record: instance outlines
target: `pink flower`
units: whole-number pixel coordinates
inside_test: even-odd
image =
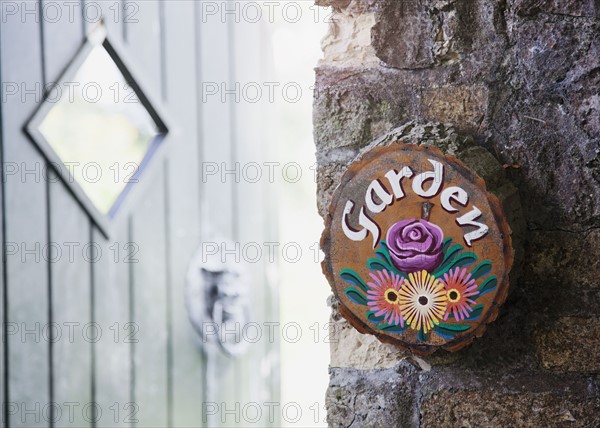
[[[404,328],[404,320],[401,314],[399,304],[399,292],[402,285],[401,277],[384,269],[384,270],[369,274],[374,282],[368,282],[369,289],[367,293],[368,305],[378,318],[383,315],[386,322],[391,325],[400,325]]]
[[[458,267],[444,274],[444,278],[442,282],[446,291],[448,305],[444,320],[446,320],[451,312],[456,320],[463,320],[469,317],[472,307],[476,302],[469,298],[479,294],[478,287],[474,279],[471,278],[471,274],[467,272],[465,268]]]

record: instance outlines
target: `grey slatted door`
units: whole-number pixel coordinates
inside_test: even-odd
[[[265,163],[271,161],[265,123],[271,107],[266,96],[256,102],[249,102],[235,89],[271,82],[264,61],[270,52],[265,28],[257,23],[246,22],[242,19],[223,18],[222,12],[242,10],[244,2],[229,2],[206,14],[200,5],[197,12],[200,45],[199,56],[201,136],[201,155],[204,175],[200,176],[203,213],[202,239],[231,252],[236,244],[241,248],[276,242],[276,225],[273,188],[266,179],[260,180],[260,184],[244,178],[243,170],[257,164],[265,176]],[[215,346],[207,346],[207,374],[205,400],[211,411],[204,416],[209,426],[280,426],[278,345],[276,334],[272,342],[268,337],[269,324],[277,321],[278,295],[266,272],[274,267],[264,246],[258,263],[247,263],[246,267],[253,286],[249,293],[252,322],[257,324],[262,338],[250,347],[242,358],[233,359],[225,355]],[[234,250],[232,254],[221,256],[226,262],[232,262],[236,256],[245,257]]]
[[[39,101],[39,89],[44,79],[41,26],[36,20],[12,19],[2,23],[0,38],[1,47],[0,72],[3,85],[2,116],[3,179],[3,211],[5,262],[4,305],[5,316],[3,348],[5,368],[5,414],[16,412],[18,417],[10,417],[10,426],[47,425],[41,419],[41,403],[50,403],[51,346],[46,341],[42,341],[37,326],[47,326],[49,318],[50,298],[49,294],[50,274],[48,263],[42,262],[41,247],[47,248],[49,234],[48,207],[49,182],[40,180],[38,172],[45,162],[22,131],[23,126]],[[25,95],[20,92],[22,88],[32,89],[32,93]],[[18,96],[7,97],[9,86]],[[19,403],[28,403],[21,413]],[[34,331],[29,334],[25,328]]]
[[[200,2],[184,1],[115,1],[43,2],[2,2],[3,14],[0,30],[0,76],[2,80],[1,129],[0,135],[3,171],[1,231],[4,251],[0,266],[3,283],[0,305],[3,325],[0,357],[3,411],[0,426],[159,426],[191,427],[235,424],[232,417],[223,424],[221,415],[206,416],[204,403],[240,403],[277,401],[277,364],[271,364],[268,375],[256,369],[267,361],[276,361],[277,345],[262,340],[239,359],[228,358],[216,347],[202,348],[185,311],[184,289],[189,260],[202,241],[217,236],[234,241],[274,242],[275,237],[273,213],[249,217],[239,209],[261,211],[273,204],[265,186],[234,183],[202,183],[203,162],[225,162],[230,169],[237,162],[264,162],[268,148],[262,125],[265,106],[203,100],[203,82],[265,81],[260,61],[264,56],[264,29],[259,25],[240,26],[233,23],[203,22]],[[110,225],[109,237],[103,233],[22,129],[43,100],[45,85],[58,80],[102,14],[109,38],[119,44],[137,80],[165,114],[169,133]],[[274,321],[277,297],[267,278],[268,259],[251,266],[253,322]]]

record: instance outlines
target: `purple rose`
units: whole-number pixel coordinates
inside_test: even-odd
[[[401,221],[394,224],[389,228],[386,239],[392,262],[399,270],[405,273],[410,273],[423,270],[430,272],[438,266],[443,260],[442,246],[443,236],[443,232],[440,227],[423,219],[411,219]]]

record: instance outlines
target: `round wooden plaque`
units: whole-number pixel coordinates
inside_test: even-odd
[[[339,302],[339,312],[360,332],[374,334],[382,341],[426,355],[440,348],[452,351],[462,348],[483,334],[487,324],[495,319],[508,291],[508,274],[512,265],[511,232],[498,199],[486,191],[485,181],[458,160],[432,147],[398,143],[387,147],[377,147],[364,154],[348,168],[333,196],[321,242],[325,255],[323,270]]]

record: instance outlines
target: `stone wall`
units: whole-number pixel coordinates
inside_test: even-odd
[[[511,294],[497,321],[470,347],[456,353],[439,352],[430,357],[417,357],[379,342],[371,336],[358,334],[332,309],[336,337],[331,350],[330,388],[327,393],[328,419],[331,426],[501,426],[600,426],[600,171],[600,2],[592,0],[317,0],[335,10],[329,34],[323,41],[324,58],[317,69],[314,121],[319,168],[317,205],[322,216],[343,171],[359,150],[380,135],[410,120],[451,122],[461,134],[470,135],[498,159],[521,194],[527,226],[521,233],[525,248],[522,277],[511,285]]]

